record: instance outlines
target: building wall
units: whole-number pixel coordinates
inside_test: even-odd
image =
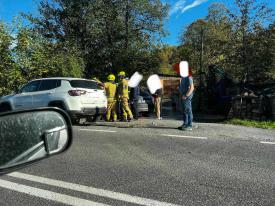
[[[170,98],[168,99],[172,98],[173,94],[178,92],[178,88],[180,84],[180,79],[182,78],[178,77],[160,77],[162,85],[163,85],[164,98]]]

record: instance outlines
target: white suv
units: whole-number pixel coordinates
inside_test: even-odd
[[[107,99],[104,90],[94,81],[85,79],[75,78],[47,78],[39,79],[31,81],[22,87],[19,91],[11,95],[5,96],[0,99],[0,112],[3,112],[13,110],[19,110],[35,108],[42,107],[58,107],[66,111],[70,116],[73,122],[76,123],[83,117],[87,117],[96,119],[96,117],[105,113],[107,106]]]

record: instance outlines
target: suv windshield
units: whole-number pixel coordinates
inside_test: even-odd
[[[93,89],[101,89],[99,85],[95,82],[94,81],[80,80],[72,80],[71,79],[70,84],[73,88],[78,88]]]

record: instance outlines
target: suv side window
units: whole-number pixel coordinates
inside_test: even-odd
[[[20,91],[20,93],[26,93],[33,92],[37,91],[41,82],[41,80],[36,80],[38,81],[33,81],[25,85]]]
[[[42,80],[41,84],[39,88],[39,92],[40,91],[50,90],[58,87],[61,86],[61,80]]]

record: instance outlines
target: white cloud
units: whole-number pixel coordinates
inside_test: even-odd
[[[192,8],[196,7],[209,0],[195,0],[194,2],[188,5],[181,9],[181,13],[183,13],[188,10]]]
[[[186,0],[180,0],[178,1],[177,1],[171,9],[170,11],[170,15],[174,15],[173,14],[178,12],[183,13],[190,9],[198,6],[208,1],[209,0],[195,0],[190,4],[186,5]]]
[[[173,6],[170,11],[170,15],[172,15],[178,12],[183,8],[185,7],[186,1],[187,0],[180,0],[176,2]]]

